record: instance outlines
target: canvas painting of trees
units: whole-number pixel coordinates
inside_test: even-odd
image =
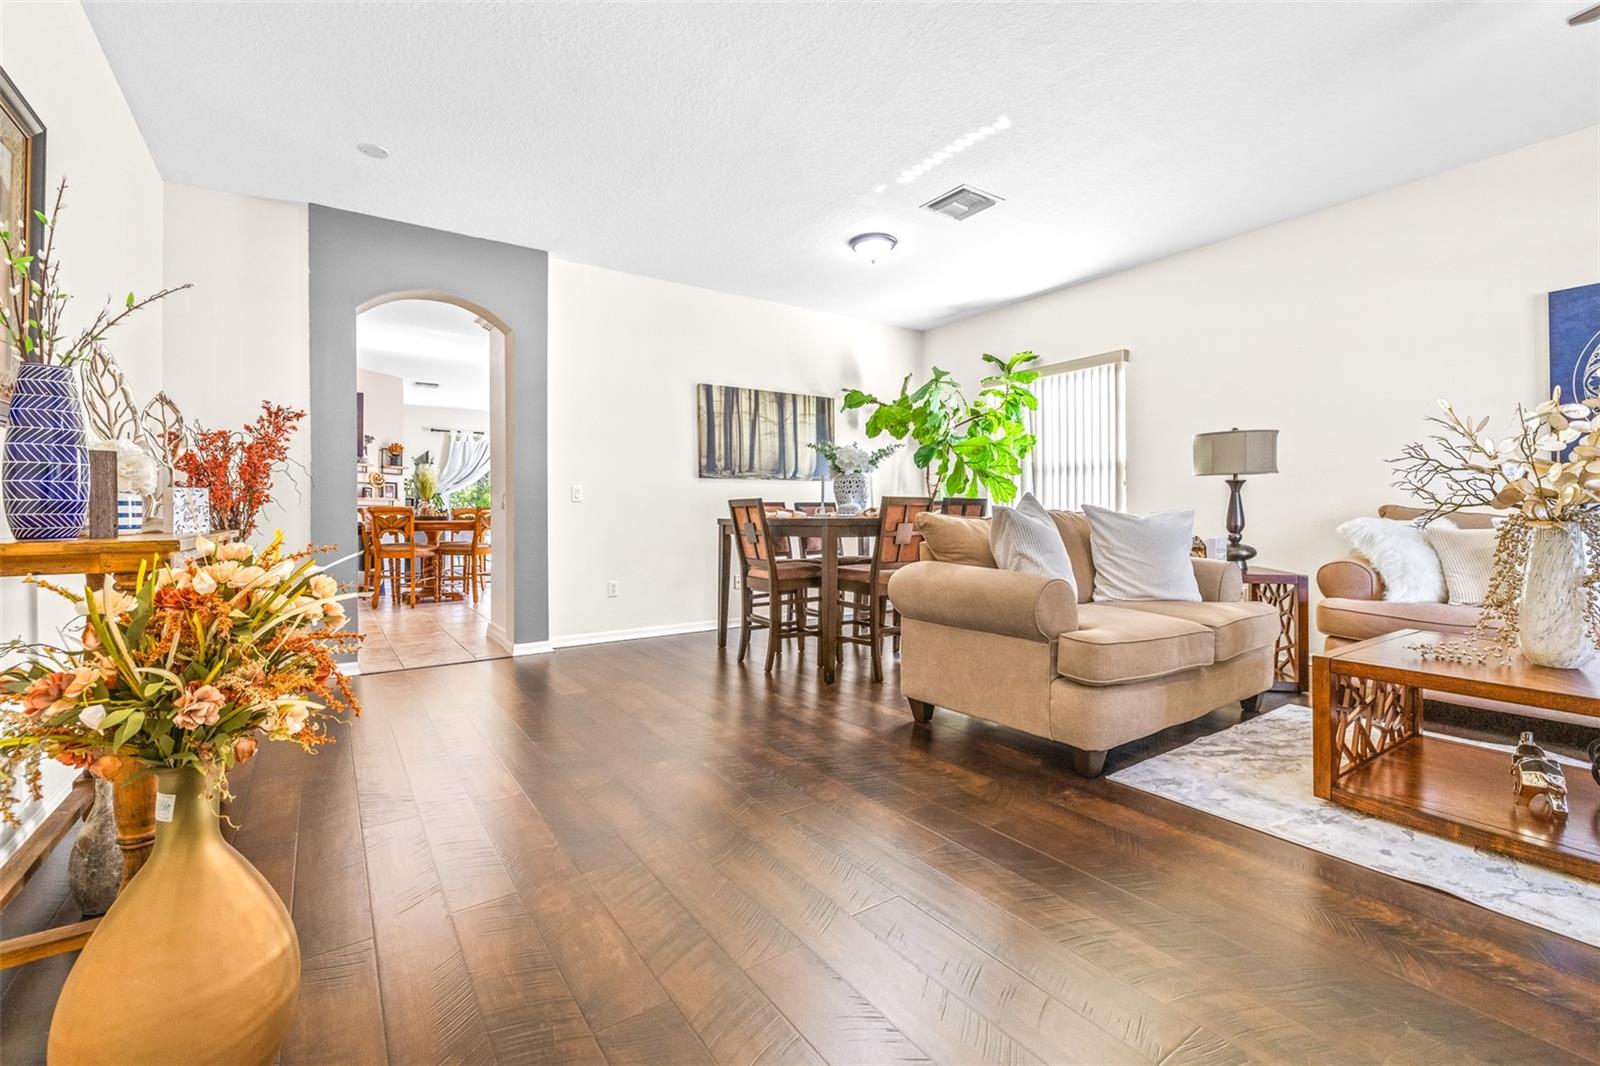
[[[833,439],[833,400],[829,397],[703,384],[697,386],[698,470],[701,478],[808,480],[818,476],[821,458],[807,445]]]

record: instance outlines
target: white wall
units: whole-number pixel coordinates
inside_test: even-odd
[[[787,501],[817,498],[816,482],[727,481],[696,477],[695,384],[710,383],[832,395],[849,386],[893,393],[916,362],[920,336],[916,332],[552,259],[550,268],[551,630],[555,644],[602,635],[710,623],[715,608],[715,519],[726,514],[729,497],[756,496]],[[918,481],[903,462],[877,477],[877,492],[910,491]],[[858,413],[840,414],[837,431],[842,439],[862,438]],[[618,580],[621,595],[607,599],[606,581]],[[571,502],[571,486],[582,485],[584,502]]]
[[[1220,479],[1192,476],[1191,436],[1199,431],[1239,428],[1280,428],[1280,474],[1251,478],[1245,492],[1248,542],[1260,548],[1259,563],[1308,573],[1345,551],[1335,526],[1398,497],[1387,460],[1424,432],[1436,398],[1447,397],[1463,412],[1507,420],[1516,404],[1548,395],[1546,292],[1600,280],[1600,127],[1594,127],[1129,271],[1034,298],[931,331],[924,338],[922,362],[973,375],[978,353],[1032,349],[1051,361],[1129,348],[1129,507],[1136,512],[1195,508],[1200,532],[1222,536],[1227,491]]]
[[[370,370],[357,368],[357,388],[363,395],[363,433],[374,438],[368,453],[369,462],[379,462],[379,454],[393,441],[405,442],[404,383],[399,377]],[[404,457],[408,471],[414,455],[408,446]]]
[[[403,407],[403,436],[408,462],[427,452],[431,452],[435,461],[439,459],[440,447],[444,439],[443,434],[429,431],[428,427],[488,432],[490,425],[490,412],[486,409],[478,409],[408,404]],[[490,372],[486,361],[482,371],[486,375]]]
[[[70,180],[56,245],[64,286],[75,298],[67,317],[68,330],[86,324],[111,295],[119,299],[131,289],[143,295],[162,287],[163,200],[161,179],[79,4],[0,4],[0,62],[47,128],[46,174],[52,200],[56,183],[64,173]],[[129,318],[107,341],[127,375],[136,400],[142,402],[161,386],[160,349],[163,311],[158,305]],[[54,596],[40,596],[17,579],[0,579],[0,638],[52,639],[73,612]],[[51,762],[46,767],[46,801],[19,809],[24,829],[0,832],[0,860],[21,844],[32,825],[46,815],[64,793],[75,773]]]
[[[190,420],[198,420],[208,428],[239,428],[259,415],[264,400],[307,411],[309,405],[307,247],[307,207],[170,183],[165,188],[165,270],[169,284],[193,281],[194,288],[171,297],[164,323],[163,386]],[[299,546],[309,542],[309,433],[303,420],[291,443],[289,472],[275,480],[275,499],[261,514],[256,539],[269,538],[275,528],[283,528],[287,544]]]

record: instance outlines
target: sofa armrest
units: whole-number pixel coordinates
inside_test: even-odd
[[[910,619],[1047,643],[1077,628],[1077,600],[1072,584],[1058,578],[952,563],[921,561],[907,565],[892,575],[887,592],[897,612]]]
[[[1237,564],[1228,560],[1197,558],[1191,559],[1202,602],[1235,602],[1243,599],[1243,585],[1241,572]]]
[[[1381,600],[1383,596],[1383,583],[1376,569],[1364,560],[1352,557],[1331,562],[1321,567],[1315,576],[1321,597],[1360,600]]]

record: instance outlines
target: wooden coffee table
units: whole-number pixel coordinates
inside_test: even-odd
[[[1586,768],[1567,766],[1569,813],[1564,820],[1551,820],[1513,803],[1510,753],[1422,733],[1422,690],[1466,696],[1593,716],[1600,727],[1600,664],[1574,671],[1537,667],[1515,658],[1505,665],[1475,665],[1423,659],[1416,646],[1458,639],[1420,630],[1404,630],[1350,645],[1312,660],[1314,792],[1318,796],[1363,813],[1595,881],[1600,881],[1600,789]]]

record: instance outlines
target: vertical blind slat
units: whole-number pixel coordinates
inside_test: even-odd
[[[1118,362],[1044,375],[1034,385],[1040,408],[1028,416],[1029,429],[1038,440],[1023,469],[1022,485],[1048,507],[1058,509],[1080,509],[1085,503],[1115,509],[1125,507],[1126,448],[1124,363]]]

